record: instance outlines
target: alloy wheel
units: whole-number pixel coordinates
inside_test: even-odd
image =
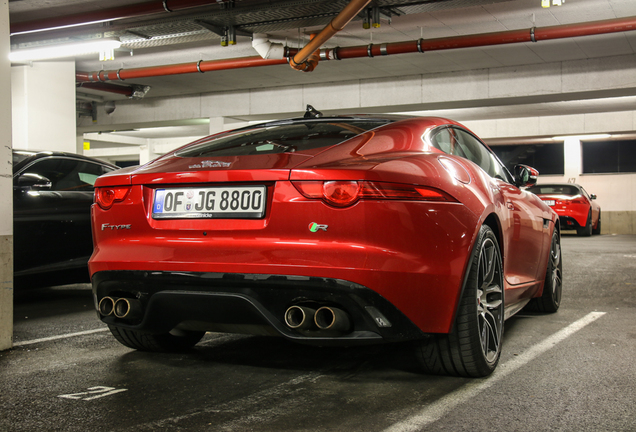
[[[498,358],[501,347],[503,328],[503,284],[501,262],[498,248],[490,238],[486,238],[481,246],[478,271],[477,308],[480,341],[483,354],[488,363],[494,363]]]
[[[554,302],[557,306],[560,304],[562,289],[561,249],[559,241],[557,235],[553,235],[550,255],[552,272],[551,276],[552,282],[552,294]]]

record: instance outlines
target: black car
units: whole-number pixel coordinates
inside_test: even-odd
[[[96,178],[119,167],[95,159],[75,154],[58,152],[13,150],[14,272],[14,287],[21,288],[89,282],[87,263],[93,248],[90,221],[90,210],[93,200],[93,186]]]

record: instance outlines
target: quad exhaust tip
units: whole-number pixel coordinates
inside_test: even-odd
[[[287,326],[293,329],[302,330],[308,330],[313,326],[314,316],[317,310],[304,306],[295,305],[288,308],[285,314],[285,322]]]
[[[138,319],[142,317],[143,313],[141,302],[139,300],[126,298],[116,298],[105,296],[100,301],[98,305],[98,310],[101,315],[105,317],[113,315],[117,318],[124,319]]]
[[[350,328],[350,320],[348,314],[339,308],[324,306],[317,310],[314,317],[314,321],[317,327],[322,330],[325,330],[341,332],[347,332]]]
[[[107,296],[101,299],[98,305],[98,309],[100,314],[103,316],[110,316],[113,312],[114,311],[115,299]]]
[[[142,317],[142,308],[141,303],[137,300],[125,298],[119,298],[115,303],[113,312],[116,317],[122,319],[136,319]]]
[[[350,330],[351,324],[350,319],[347,313],[339,308],[328,306],[324,306],[317,309],[305,306],[297,305],[293,305],[286,310],[284,317],[285,323],[290,328],[296,330],[322,330],[334,332],[345,332]]]

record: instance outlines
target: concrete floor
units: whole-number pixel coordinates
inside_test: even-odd
[[[0,353],[0,431],[457,431],[636,431],[636,236],[596,236],[589,238],[563,235],[565,289],[561,310],[553,315],[519,315],[506,322],[504,348],[499,368],[490,378],[478,380],[420,375],[407,346],[383,346],[356,348],[317,348],[292,344],[281,339],[209,333],[197,347],[187,354],[150,354],[133,351],[118,344],[96,318],[88,285],[51,288],[15,295],[15,349]]]

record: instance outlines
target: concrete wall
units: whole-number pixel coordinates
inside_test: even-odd
[[[79,126],[82,131],[98,130],[108,125],[118,125],[120,129],[127,125],[196,118],[231,117],[253,120],[296,116],[304,111],[306,104],[311,104],[325,113],[388,112],[457,109],[471,107],[502,107],[500,118],[510,117],[510,106],[540,102],[563,103],[589,98],[632,96],[636,90],[633,72],[636,68],[636,54],[599,59],[567,61],[520,67],[506,67],[445,73],[436,73],[375,79],[365,79],[331,83],[290,86],[199,94],[169,98],[153,98],[142,101],[119,101],[115,112],[109,115],[99,109],[97,124],[93,125],[89,119],[81,119]],[[524,125],[523,130],[546,128],[548,124]],[[576,129],[578,124],[571,124],[570,129]]]
[[[75,64],[71,61],[57,61],[55,62],[34,62],[29,65],[11,67],[11,74],[12,83],[11,90],[13,110],[13,146],[20,149],[49,150],[76,152],[77,148],[76,143]]]
[[[11,131],[11,79],[10,64],[8,60],[9,49],[10,51],[8,1],[2,0],[0,4],[0,350],[11,348],[12,344],[13,320],[13,243],[12,178]]]

